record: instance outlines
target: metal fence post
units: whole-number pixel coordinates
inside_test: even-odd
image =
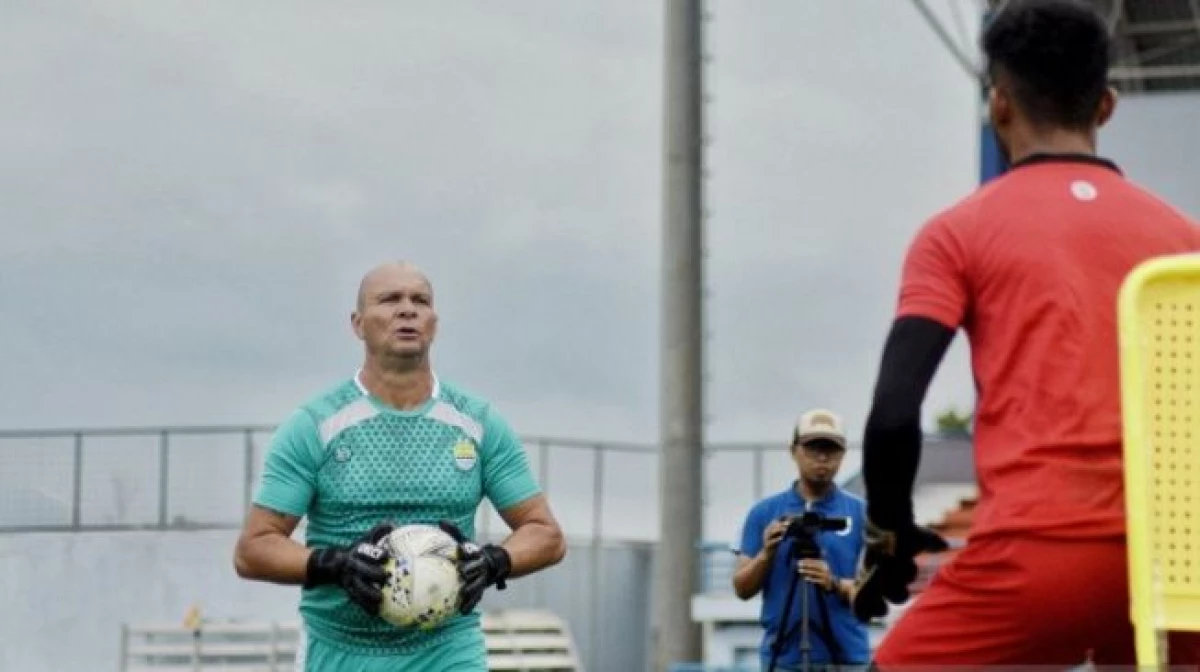
[[[125,672],[128,668],[128,654],[130,634],[130,629],[128,623],[122,623],[121,628],[121,640],[120,651],[119,672]]]
[[[169,470],[169,434],[167,430],[163,430],[160,434],[159,451],[159,511],[158,520],[160,528],[166,528],[168,524]]]
[[[252,504],[254,484],[254,454],[255,446],[252,430],[247,429],[244,433],[244,465],[245,471],[244,494],[244,505],[243,516],[248,515]]]
[[[201,668],[201,659],[202,633],[199,625],[193,630],[193,655],[192,660],[194,672],[200,672]]]
[[[753,484],[754,500],[760,500],[763,496],[763,446],[756,446],[753,450],[753,459],[754,465]]]
[[[591,601],[592,613],[590,621],[591,643],[589,650],[589,670],[600,670],[598,661],[601,648],[600,629],[602,622],[602,611],[600,607],[602,600],[602,547],[601,543],[602,527],[602,504],[604,477],[603,445],[597,444],[593,449],[593,513],[592,528],[592,570]]]
[[[271,672],[277,672],[278,668],[279,648],[279,638],[280,634],[278,622],[272,620],[271,625],[270,639],[271,645],[269,663]]]
[[[550,454],[549,445],[546,440],[542,439],[537,442],[538,448],[538,480],[544,496],[549,500],[549,464]],[[546,582],[545,579],[533,582],[535,591],[535,604],[540,605],[546,605]]]
[[[539,457],[539,479],[544,494],[549,497],[549,444],[544,440],[538,441]]]
[[[77,530],[82,526],[81,515],[82,466],[83,436],[81,432],[74,433],[73,460],[72,493],[71,526]]]

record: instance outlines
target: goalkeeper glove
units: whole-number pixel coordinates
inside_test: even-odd
[[[511,571],[511,558],[507,550],[498,545],[488,544],[481,547],[468,540],[459,528],[449,521],[444,520],[439,523],[439,527],[458,542],[458,566],[462,584],[460,589],[459,610],[461,614],[468,614],[477,606],[485,589],[493,585],[503,591],[506,587],[506,581]]]
[[[376,526],[347,547],[336,547],[317,549],[310,554],[307,565],[307,572],[304,588],[308,589],[323,585],[336,584],[342,587],[350,599],[372,615],[378,615],[382,599],[382,585],[388,579],[383,565],[388,555],[380,543],[395,528],[390,523],[384,523]]]
[[[930,529],[913,525],[906,526],[897,531],[886,530],[878,527],[868,519],[865,534],[865,546],[860,556],[858,572],[853,593],[853,611],[860,621],[865,622],[886,615],[888,611],[887,602],[899,606],[910,598],[909,585],[918,577],[918,569],[914,557],[922,553],[939,553],[948,549],[949,545],[942,537]]]

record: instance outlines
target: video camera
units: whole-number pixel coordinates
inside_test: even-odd
[[[794,549],[797,559],[814,558],[821,558],[821,551],[815,540],[816,535],[821,532],[838,532],[848,529],[850,522],[848,518],[826,516],[816,511],[807,511],[800,515],[786,516],[788,523],[783,536],[794,540]]]

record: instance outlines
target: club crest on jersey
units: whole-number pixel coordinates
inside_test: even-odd
[[[343,463],[348,462],[352,455],[351,450],[344,446],[339,446],[334,452],[334,458],[336,462]]]
[[[474,467],[477,461],[477,452],[475,444],[470,440],[465,438],[458,441],[453,448],[454,458],[457,468],[463,471],[469,471]]]

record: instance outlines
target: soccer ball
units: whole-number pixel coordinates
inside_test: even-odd
[[[457,612],[460,583],[457,564],[458,545],[452,537],[438,527],[426,525],[408,525],[396,528],[378,544],[388,554],[383,567],[388,577],[382,588],[383,598],[380,610],[380,617],[395,626],[431,629],[443,623]]]

